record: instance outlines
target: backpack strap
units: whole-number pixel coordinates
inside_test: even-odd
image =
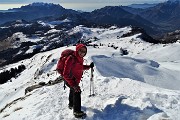
[[[75,55],[71,54],[73,55],[68,56],[70,57],[74,60],[73,61],[72,67],[75,65],[76,58]],[[67,82],[67,81],[64,80],[64,86],[63,87],[65,91],[66,87],[66,86],[70,87]],[[70,71],[70,75],[68,76],[73,76],[71,77],[75,78],[72,74],[72,69]],[[76,80],[74,79],[73,79],[74,81]]]

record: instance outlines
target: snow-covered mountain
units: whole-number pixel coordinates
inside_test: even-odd
[[[70,14],[79,14],[78,12],[74,10],[68,9],[63,8],[62,6],[58,4],[48,3],[34,2],[36,3],[28,4],[30,5],[21,6],[20,8],[16,8],[10,9],[4,12],[2,10],[0,13],[0,24],[4,24],[4,23],[20,19],[25,19],[23,20],[29,21],[40,18],[47,17],[52,17],[57,18],[63,15]]]
[[[70,44],[75,44],[81,40],[85,40],[83,38],[83,34],[85,34],[80,31],[76,32],[71,32],[74,28],[74,27],[79,25],[83,19],[80,18],[76,19],[76,17],[73,19],[68,19],[65,17],[67,19],[61,19],[48,21],[44,21],[28,22],[23,20],[19,20],[5,24],[1,27],[0,28],[0,34],[2,34],[0,37],[0,66],[17,62],[23,59],[29,58],[36,54],[40,52],[44,52],[56,48],[69,45]],[[133,29],[128,33],[123,35],[122,37],[125,37],[133,35],[138,33],[142,33],[139,37],[143,38],[142,39],[152,43],[159,43],[160,41],[154,39],[147,34],[142,28],[136,27],[130,27]],[[83,42],[87,42],[89,41],[85,41]],[[68,33],[70,32],[71,34]],[[116,36],[119,37],[121,36]]]
[[[71,44],[76,43],[81,36],[81,34],[79,35],[71,34],[73,35],[68,35],[68,30],[76,26],[76,23],[68,19],[62,19],[64,20],[59,20],[48,22],[39,21],[35,22],[27,22],[23,20],[19,20],[5,24],[3,27],[0,27],[0,34],[2,34],[0,37],[0,66],[14,62],[31,57],[35,54],[39,52],[42,52],[54,49],[55,48]],[[3,60],[6,62],[1,62],[1,60]],[[30,49],[31,51],[28,50]]]
[[[180,82],[180,74],[179,76],[180,68],[180,42],[178,41],[172,44],[155,44],[146,42],[139,37],[142,33],[138,33],[131,36],[121,37],[132,30],[132,27],[116,28],[118,27],[113,26],[109,28],[89,28],[81,26],[77,26],[67,32],[70,34],[79,33],[83,34],[81,39],[89,43],[87,56],[85,58],[85,64],[89,64],[92,60],[95,64],[94,78],[95,96],[93,97],[89,97],[90,79],[90,71],[85,71],[80,85],[82,90],[82,108],[87,114],[87,120],[166,120],[180,120],[180,90],[179,86]],[[30,86],[38,84],[40,82],[48,83],[50,81],[54,81],[59,75],[54,71],[58,60],[62,51],[68,48],[75,49],[75,46],[70,46],[68,47],[63,47],[37,54],[31,58],[12,64],[5,66],[0,72],[14,68],[22,64],[26,66],[26,69],[15,78],[13,78],[4,84],[0,85],[0,119],[7,120],[57,120],[74,120],[73,111],[68,109],[68,98],[69,88],[63,90],[63,82],[50,86],[44,86],[29,92],[25,96],[25,89]],[[123,55],[122,50],[126,50],[127,54]]]

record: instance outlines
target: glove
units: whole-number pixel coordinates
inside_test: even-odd
[[[92,62],[91,61],[90,68],[93,68],[94,67],[94,63]]]
[[[79,86],[74,86],[73,88],[75,92],[81,92],[81,90]]]

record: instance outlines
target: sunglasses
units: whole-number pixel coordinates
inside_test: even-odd
[[[88,51],[80,49],[79,52],[84,53],[86,53]]]

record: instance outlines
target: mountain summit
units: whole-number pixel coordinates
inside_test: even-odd
[[[157,26],[145,19],[138,15],[136,15],[126,11],[127,10],[122,9],[121,6],[106,6],[106,7],[99,9],[96,10],[90,13],[91,15],[87,17],[90,19],[90,20],[98,24],[109,24],[113,25],[115,24],[119,26],[129,26],[127,25],[138,26],[143,28],[149,33],[154,33],[155,31],[155,29],[152,29],[156,27],[157,29]]]
[[[63,7],[57,4],[47,3],[34,3],[24,6],[20,7],[22,8],[17,8],[9,9],[9,11],[15,11],[13,12],[8,12],[6,13],[0,12],[0,24],[2,24],[9,21],[13,21],[19,19],[23,19],[28,21],[33,20],[39,18],[51,16],[53,17],[57,17],[61,16],[65,14],[70,14],[68,13],[76,14],[77,12],[73,10],[63,8]]]

